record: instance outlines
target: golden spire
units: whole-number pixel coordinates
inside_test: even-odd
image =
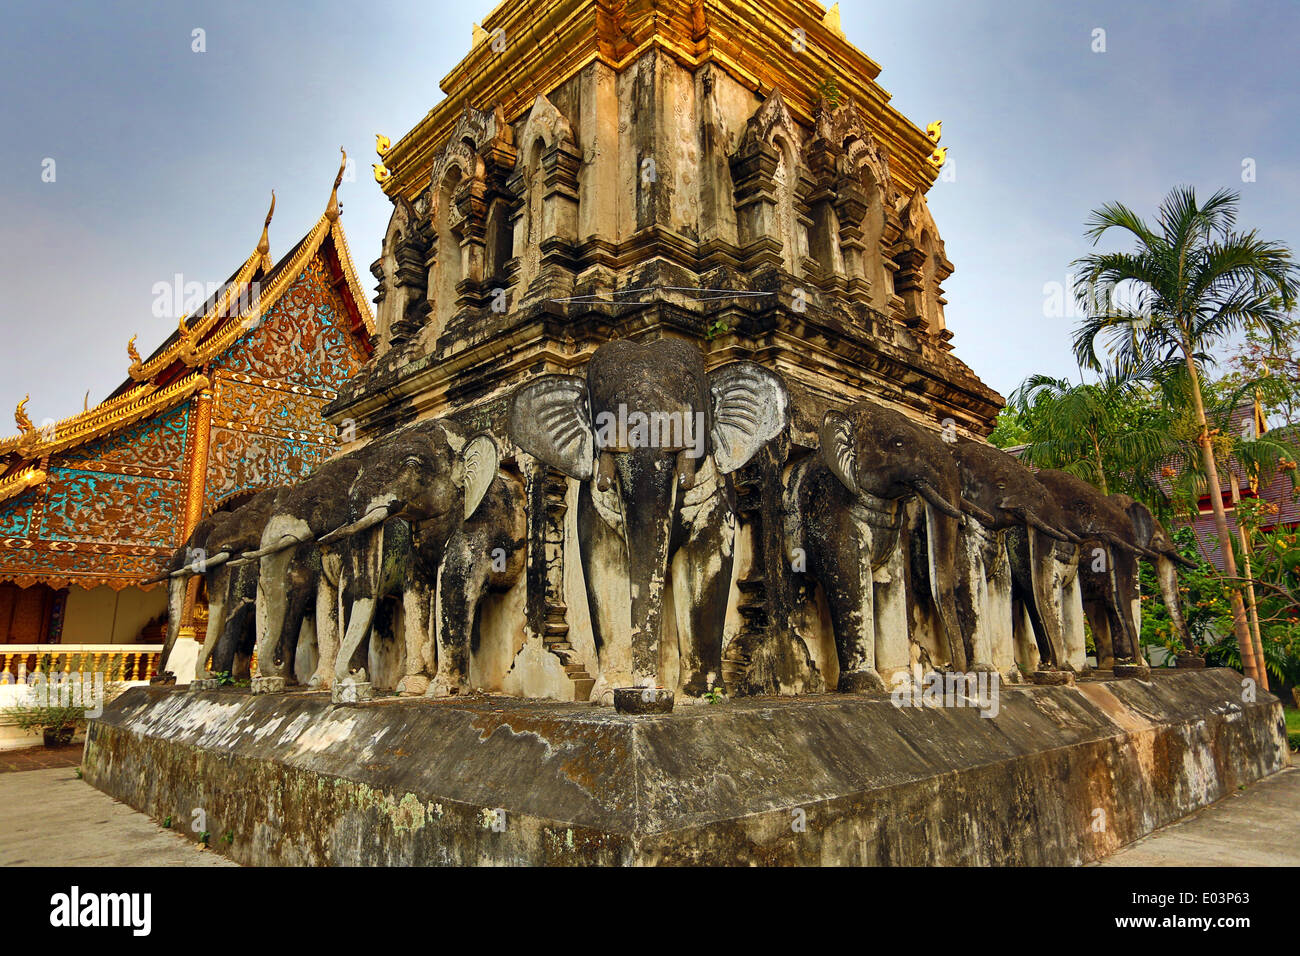
[[[838,1],[825,14],[822,21],[824,25],[834,33],[842,37],[844,33],[841,22],[841,16]]]
[[[332,222],[337,222],[341,213],[337,195],[337,191],[342,181],[347,161],[347,154],[343,147],[340,147],[342,157],[338,173],[335,180],[325,215]]]
[[[15,421],[20,433],[25,434],[32,433],[35,429],[33,424],[26,412],[26,406],[30,400],[29,393],[17,406],[15,412]]]
[[[275,208],[275,194],[273,189],[271,203],[264,222],[264,227],[259,241],[256,250],[260,258],[259,265],[263,272],[269,272],[273,265],[269,254],[270,250],[269,237],[269,226],[272,220]]]

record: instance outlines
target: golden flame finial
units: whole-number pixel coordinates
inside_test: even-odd
[[[26,412],[26,407],[30,399],[29,393],[17,406],[15,412],[15,422],[21,434],[29,434],[35,430],[34,426],[30,418]]]
[[[135,346],[137,336],[133,335],[127,343],[127,350],[129,358],[132,360],[132,365],[137,366],[142,363],[140,354]]]
[[[932,142],[937,145],[940,141],[942,136],[942,121],[934,121],[927,126],[926,133]]]
[[[391,147],[391,142],[390,138],[382,134],[376,133],[376,152],[381,158],[385,157]]]
[[[259,241],[255,251],[260,256],[260,268],[265,272],[269,272],[272,267],[272,261],[269,254],[270,250],[269,237],[269,226],[273,218],[275,207],[275,193],[273,189],[270,206],[264,222],[264,227]]]
[[[335,180],[325,215],[332,222],[337,222],[340,216],[341,210],[338,200],[337,191],[342,182],[347,162],[347,155],[345,150],[341,145],[340,149],[342,156],[340,166]]]
[[[374,177],[377,183],[384,184],[391,176],[391,172],[383,163],[371,164],[374,171]]]

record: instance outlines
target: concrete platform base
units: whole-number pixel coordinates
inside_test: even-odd
[[[1073,686],[1003,686],[989,717],[972,706],[896,706],[888,696],[833,695],[792,699],[758,698],[685,708],[655,716],[618,715],[608,708],[485,697],[444,700],[390,698],[339,706],[323,694],[256,695],[237,689],[185,692],[159,686],[134,689],[115,700],[89,730],[83,769],[87,782],[156,818],[204,812],[221,852],[249,864],[1077,864],[1095,860],[1288,764],[1281,706],[1272,696],[1244,704],[1240,674],[1218,669],[1157,672],[1148,680],[1084,680]]]

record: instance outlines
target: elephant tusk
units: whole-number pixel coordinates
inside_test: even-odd
[[[613,455],[608,452],[602,452],[599,457],[597,468],[596,484],[599,491],[606,492],[612,487],[614,477],[615,467]]]
[[[915,482],[912,486],[918,494],[939,511],[950,518],[961,520],[963,516],[961,510],[956,508],[940,495],[928,482],[922,480]]]
[[[1185,568],[1191,570],[1197,569],[1200,566],[1195,562],[1187,558],[1175,551],[1170,551],[1165,553],[1166,557]]]
[[[1133,555],[1141,557],[1145,555],[1143,550],[1109,532],[1098,532],[1096,536],[1106,543],[1124,550]]]
[[[247,560],[256,560],[287,549],[296,545],[311,542],[315,539],[313,535],[308,534],[305,538],[300,538],[290,535],[283,536],[277,543],[255,551],[245,553],[242,557]]]
[[[317,539],[318,543],[324,545],[332,543],[342,538],[362,532],[382,523],[388,519],[391,510],[390,506],[383,506],[372,511],[356,522],[341,527]]]
[[[1078,544],[1078,539],[1065,532],[1053,528],[1031,513],[1026,512],[1025,521],[1041,533],[1055,540],[1066,543]]]
[[[676,471],[679,486],[683,491],[687,491],[694,487],[696,478],[696,460],[691,454],[691,449],[683,449],[677,453],[676,462]]]

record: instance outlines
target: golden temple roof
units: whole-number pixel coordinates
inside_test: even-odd
[[[337,182],[328,206],[311,230],[276,264],[267,270],[270,257],[266,231],[272,215],[269,211],[259,245],[230,278],[194,315],[180,319],[179,327],[148,359],[141,361],[132,341],[127,345],[131,361],[128,380],[101,403],[55,423],[38,428],[24,425],[24,402],[18,409],[19,434],[0,439],[0,501],[32,486],[31,466],[14,471],[15,464],[34,461],[111,433],[151,415],[171,409],[210,384],[201,369],[238,341],[276,302],[327,240],[332,241],[343,276],[368,334],[375,335],[375,321],[356,274],[338,214]],[[9,458],[9,476],[5,478],[5,458]],[[23,479],[31,482],[19,487]]]

